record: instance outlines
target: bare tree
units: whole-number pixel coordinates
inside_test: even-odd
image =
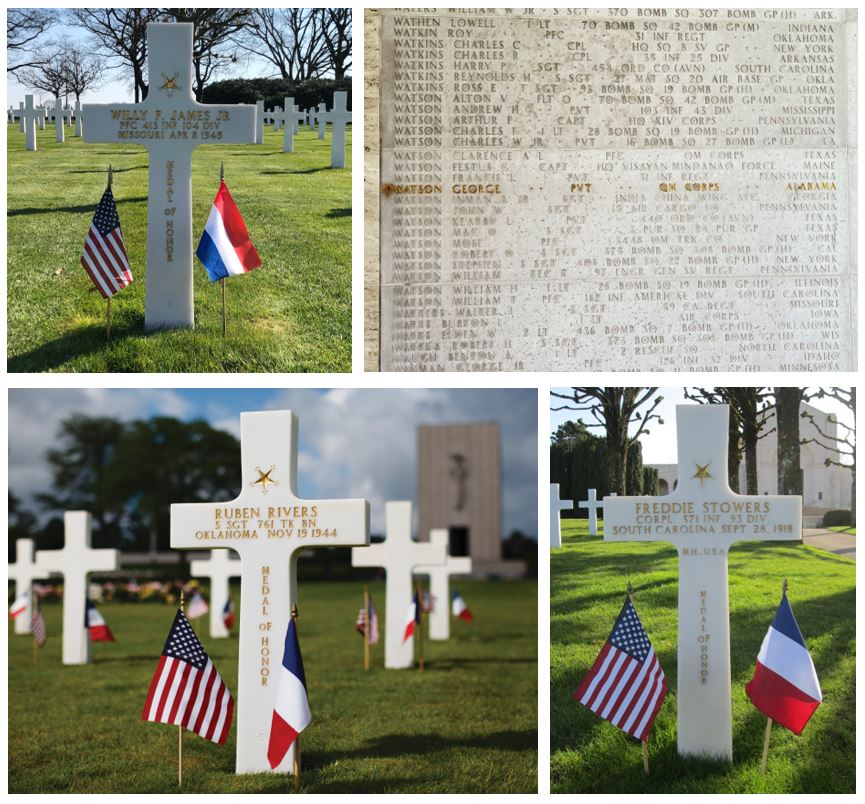
[[[800,419],[800,409],[804,396],[804,389],[797,387],[774,387],[777,436],[777,471],[778,493],[782,495],[803,495],[803,484],[801,468]]]
[[[252,9],[249,27],[242,37],[242,42],[247,49],[271,63],[278,71],[282,79],[294,83],[322,75],[327,71],[330,59],[325,40],[325,9],[288,8],[284,9]]]
[[[40,62],[37,54],[39,38],[56,22],[56,18],[51,11],[44,9],[14,9],[7,9],[7,72],[15,74],[21,70],[38,66]]]
[[[102,59],[96,56],[91,56],[79,49],[70,47],[61,55],[61,68],[64,73],[66,81],[66,91],[74,96],[76,101],[80,101],[81,95],[87,90],[97,89],[101,84],[104,73],[104,63]]]
[[[195,76],[195,83],[193,88],[196,98],[200,101],[205,87],[215,73],[226,66],[237,62],[239,58],[233,40],[248,26],[252,12],[248,9],[220,8],[190,8],[188,9],[164,9],[164,18],[168,21],[193,23],[195,27],[193,46],[193,64]]]
[[[63,64],[63,55],[59,49],[42,51],[38,62],[32,66],[22,70],[16,75],[17,80],[26,87],[50,94],[54,98],[60,98],[66,93],[67,79]]]
[[[818,434],[817,437],[802,440],[802,444],[814,443],[837,455],[837,459],[828,457],[824,461],[826,466],[834,465],[851,470],[852,493],[851,498],[851,523],[855,526],[856,503],[856,388],[833,388],[827,389],[819,389],[815,392],[806,395],[806,400],[830,398],[841,404],[851,412],[853,419],[853,427],[848,426],[833,416],[838,429],[835,434],[824,432],[811,413],[803,410],[801,416],[809,421]]]
[[[344,79],[346,72],[350,69],[352,60],[352,8],[331,8],[324,10],[325,21],[324,32],[324,43],[329,55],[330,67],[336,80]]]
[[[568,394],[551,391],[551,397],[563,400],[567,403],[550,409],[554,411],[571,410],[590,413],[594,421],[584,422],[582,418],[577,421],[587,428],[597,427],[604,430],[607,449],[610,457],[608,482],[610,491],[623,495],[627,493],[626,482],[628,452],[642,434],[649,434],[647,426],[654,418],[662,425],[664,420],[655,411],[663,400],[662,396],[653,397],[658,388],[613,388],[572,387]],[[637,421],[639,425],[633,435],[629,434],[630,424]],[[643,412],[639,411],[646,404],[649,408]]]
[[[130,68],[132,72],[135,103],[146,97],[147,85],[145,78],[146,44],[146,23],[159,20],[160,13],[158,9],[135,8],[76,8],[68,11],[70,23],[87,31],[92,35],[93,44],[98,54],[107,58],[107,68]]]

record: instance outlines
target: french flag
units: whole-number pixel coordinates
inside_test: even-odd
[[[94,642],[99,641],[115,641],[113,634],[102,616],[88,597],[86,601],[85,618],[85,626],[88,627],[90,640]]]
[[[206,269],[212,283],[230,276],[248,272],[261,265],[261,259],[251,241],[240,212],[223,179],[215,199],[203,234],[196,250],[196,254]]]
[[[26,611],[29,604],[29,593],[25,593],[16,598],[10,607],[9,614],[12,619],[16,618]]]
[[[235,621],[233,606],[230,595],[223,609],[223,621],[226,629],[230,631],[233,626]]]
[[[452,597],[452,613],[454,616],[459,617],[468,623],[472,622],[473,617],[464,600],[458,591],[454,591]]]
[[[405,628],[402,642],[404,643],[414,635],[416,625],[419,621],[419,614],[417,596],[415,594],[407,611]]]
[[[822,694],[813,662],[806,647],[785,592],[773,622],[764,639],[758,656],[753,678],[745,687],[746,693],[755,707],[773,721],[799,735],[822,700]]]
[[[283,660],[281,665],[271,727],[267,756],[271,769],[276,769],[282,761],[297,737],[311,722],[305,675],[297,635],[295,622],[293,617],[289,624],[286,636]]]

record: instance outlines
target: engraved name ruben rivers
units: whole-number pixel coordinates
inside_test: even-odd
[[[303,539],[337,537],[337,528],[323,528],[318,525],[318,506],[300,506],[240,507],[223,507],[213,510],[214,522],[212,530],[196,530],[195,539],[206,540],[246,540],[290,538]]]
[[[556,368],[678,369],[803,370],[852,368],[853,266],[848,208],[846,23],[843,11],[783,10],[477,9],[462,13],[382,11],[381,168],[382,369],[525,370]]]

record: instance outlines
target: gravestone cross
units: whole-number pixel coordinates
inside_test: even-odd
[[[55,124],[56,142],[61,143],[65,143],[65,120],[63,106],[61,99],[57,98],[54,112]]]
[[[430,594],[434,600],[434,606],[429,615],[429,635],[431,640],[448,640],[450,636],[450,626],[451,616],[449,579],[451,575],[466,575],[472,572],[472,561],[470,557],[456,557],[448,555],[449,543],[449,532],[445,529],[432,529],[430,533],[430,543],[443,546],[445,553],[445,564],[419,565],[415,567],[415,573],[430,576]]]
[[[39,117],[39,126],[40,130],[45,130],[49,115],[48,107],[42,106],[44,107],[39,107],[40,116]]]
[[[550,548],[556,548],[561,547],[561,537],[560,514],[560,510],[573,510],[573,506],[572,501],[564,500],[560,500],[560,488],[558,483],[550,484]]]
[[[75,118],[75,136],[79,137],[83,137],[83,119],[80,101],[76,100],[74,112]]]
[[[80,665],[91,661],[89,632],[85,624],[86,600],[89,573],[99,571],[112,571],[119,568],[120,552],[114,549],[92,549],[91,514],[86,511],[65,511],[64,516],[64,547],[60,550],[40,550],[36,552],[36,565],[44,574],[61,574],[63,578],[63,637],[62,660],[64,665]]]
[[[320,103],[318,107],[316,119],[318,124],[318,140],[325,140],[326,124],[326,119],[324,116],[327,110],[325,103]]]
[[[385,634],[385,667],[389,669],[402,669],[412,667],[414,660],[413,638],[403,640],[406,623],[406,617],[414,592],[412,581],[412,573],[417,567],[444,564],[446,560],[446,548],[442,544],[416,541],[412,540],[412,521],[411,502],[387,502],[385,506],[386,532],[386,541],[373,544],[365,550],[352,549],[352,567],[383,567],[386,573]]]
[[[14,634],[30,634],[33,580],[46,578],[46,572],[40,571],[34,557],[34,540],[25,538],[16,540],[16,562],[8,564],[8,576],[15,584],[14,600],[25,593],[28,597],[25,610],[14,619]]]
[[[27,151],[37,151],[37,123],[43,119],[41,109],[34,107],[32,95],[25,95],[25,105],[22,114],[22,120],[24,127],[26,146]]]
[[[264,100],[260,100],[256,102],[256,113],[255,144],[259,145],[263,144],[264,114]]]
[[[317,115],[315,107],[311,107],[311,108],[307,110],[307,123],[311,131],[315,131],[317,123]]]
[[[255,110],[253,106],[200,104],[196,101],[192,92],[193,23],[147,23],[149,93],[141,103],[84,105],[82,110],[87,122],[83,132],[84,142],[133,144],[146,147],[149,158],[146,296],[145,303],[145,328],[149,330],[194,326],[193,280],[192,203],[191,167],[193,149],[204,144],[250,144],[255,138]]]
[[[369,544],[368,504],[364,499],[309,501],[298,498],[296,488],[298,440],[298,420],[291,411],[241,413],[241,463],[242,485],[239,497],[227,503],[188,503],[171,505],[170,543],[173,549],[207,549],[229,547],[241,556],[241,600],[239,624],[239,666],[237,696],[237,730],[236,773],[271,772],[267,752],[282,655],[292,607],[297,601],[296,563],[300,552],[307,549]],[[293,748],[275,770],[279,773],[292,773],[294,754]]]
[[[24,102],[19,102],[19,109],[17,114],[19,122],[19,133],[25,133],[25,120],[23,112],[24,112]]]
[[[678,674],[677,678],[678,750],[681,756],[708,756],[732,761],[732,718],[727,555],[732,545],[740,540],[802,541],[802,499],[797,496],[749,496],[732,493],[727,482],[728,407],[724,405],[681,405],[677,407],[678,485],[671,494],[661,497],[617,497],[604,499],[604,541],[670,541],[679,553],[678,608]]]
[[[588,521],[589,527],[589,534],[593,536],[598,536],[597,525],[597,509],[603,509],[604,505],[603,501],[598,501],[596,497],[596,489],[588,489],[588,496],[589,499],[578,503],[578,507],[582,509],[588,509],[589,513]],[[613,497],[617,496],[616,492],[607,496]]]
[[[293,131],[295,135],[299,134],[300,127],[300,123],[303,119],[303,115],[299,107],[293,103],[293,97],[284,97],[284,109],[288,110],[289,108],[294,113],[293,122]]]
[[[352,113],[347,110],[347,92],[338,91],[333,94],[333,107],[331,111],[323,113],[324,120],[332,124],[331,168],[345,168],[346,134],[346,124],[352,120]]]
[[[300,115],[291,97],[284,98],[284,105],[283,109],[275,109],[274,116],[284,127],[283,152],[291,154],[294,150],[294,135],[298,133],[297,128],[297,121]]]
[[[207,559],[197,559],[190,562],[191,577],[206,577],[210,579],[210,638],[225,638],[229,637],[229,631],[224,622],[224,609],[230,594],[230,578],[241,576],[241,561],[233,557],[232,551],[228,549],[213,549]]]

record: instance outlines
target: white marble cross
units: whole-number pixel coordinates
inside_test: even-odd
[[[352,549],[352,567],[383,567],[386,573],[385,630],[385,667],[391,669],[412,668],[414,661],[413,637],[403,641],[406,622],[406,615],[414,594],[412,574],[417,567],[444,564],[446,560],[446,547],[442,544],[427,542],[417,542],[412,539],[412,502],[387,502],[385,506],[386,536],[385,541],[373,544],[365,550]]]
[[[255,108],[250,105],[214,105],[197,103],[192,92],[192,59],[193,27],[192,23],[148,23],[147,30],[149,93],[141,103],[97,105],[86,103],[82,109],[87,121],[83,138],[85,142],[114,143],[143,146],[148,149],[149,163],[145,329],[151,330],[175,327],[194,327],[193,285],[192,196],[191,170],[193,149],[204,144],[249,144],[255,140]]]
[[[76,126],[75,134],[78,138],[83,136],[83,116],[80,101],[75,101],[75,128]]]
[[[43,106],[44,107],[39,107],[40,116],[39,117],[39,126],[40,130],[45,130],[49,115],[49,111],[48,108]]]
[[[344,168],[346,157],[346,124],[352,120],[352,113],[347,110],[347,92],[338,91],[333,94],[333,106],[332,110],[322,115],[325,121],[332,123],[332,135],[331,168]]]
[[[292,97],[290,107],[294,113],[293,129],[295,135],[299,134],[300,128],[300,124],[303,118],[303,115],[299,106],[293,103],[293,99]],[[289,104],[289,98],[285,97],[286,109]]]
[[[297,124],[300,115],[291,97],[284,98],[284,108],[275,110],[274,117],[284,125],[283,152],[291,154],[294,150],[294,135],[298,133]]]
[[[210,638],[225,638],[229,637],[229,631],[224,622],[224,609],[230,595],[230,578],[241,577],[241,561],[234,557],[233,551],[226,549],[213,549],[208,558],[197,559],[190,562],[191,577],[207,577],[210,581]]]
[[[61,99],[57,98],[54,111],[55,124],[56,142],[61,143],[65,142],[65,120],[63,107]]]
[[[91,547],[91,514],[86,511],[65,511],[64,516],[64,547],[60,550],[40,550],[36,552],[36,565],[44,575],[59,574],[63,575],[63,665],[79,665],[89,663],[91,658],[89,633],[85,623],[86,599],[88,584],[88,575],[92,572],[118,570],[121,555],[117,549],[95,549]]]
[[[270,772],[267,751],[279,671],[292,606],[297,602],[296,565],[299,553],[307,549],[369,544],[369,505],[364,499],[311,501],[298,498],[296,488],[298,440],[298,421],[291,411],[241,413],[241,457],[242,487],[238,498],[226,503],[171,504],[170,543],[174,549],[210,549],[230,546],[241,558],[241,600],[239,624],[239,665],[237,699],[236,773]],[[294,753],[291,749],[276,770],[279,774],[292,772]],[[299,604],[301,624],[304,616],[303,605]]]
[[[573,510],[573,505],[572,501],[566,500],[560,500],[560,488],[558,483],[550,484],[550,548],[556,548],[561,547],[561,537],[560,510]]]
[[[22,112],[22,121],[24,128],[26,143],[26,151],[37,151],[37,141],[36,128],[38,123],[43,120],[43,113],[41,109],[34,107],[33,100],[33,95],[25,95],[25,105]]]
[[[434,607],[429,616],[429,635],[431,640],[447,640],[450,636],[451,609],[449,580],[451,575],[466,575],[472,572],[472,561],[470,557],[454,557],[449,555],[449,532],[445,529],[432,529],[430,533],[430,543],[444,547],[446,559],[444,564],[422,565],[415,566],[415,574],[430,576],[430,593],[434,600]]]
[[[71,107],[66,107],[63,111],[64,116],[66,125],[71,127],[73,120],[73,111]]]
[[[25,133],[25,120],[23,112],[24,112],[24,102],[19,102],[19,109],[17,113],[19,124],[19,133]]]
[[[678,485],[671,494],[661,497],[617,497],[604,499],[604,541],[671,541],[679,553],[678,612],[678,672],[677,676],[678,752],[684,756],[704,755],[732,761],[732,719],[727,555],[733,543],[745,540],[802,541],[802,499],[797,496],[749,496],[732,493],[727,482],[728,407],[724,405],[681,405],[677,407]]]
[[[263,143],[264,117],[264,100],[260,100],[256,102],[255,123],[255,144],[259,145]]]
[[[318,125],[318,140],[325,140],[326,124],[326,118],[322,115],[326,114],[327,108],[325,103],[320,103],[317,110],[316,120]]]
[[[46,578],[47,573],[40,571],[34,559],[34,541],[30,539],[17,539],[16,544],[16,562],[8,565],[8,576],[15,584],[14,600],[26,593],[27,601],[25,610],[14,619],[14,634],[30,634],[33,580]]]
[[[589,513],[588,522],[589,528],[589,534],[593,536],[598,536],[597,526],[598,522],[597,517],[597,509],[603,509],[604,505],[603,501],[598,501],[596,497],[596,489],[588,489],[588,500],[578,502],[578,507],[582,509],[588,509]],[[611,493],[608,497],[616,497],[617,493]]]
[[[317,113],[315,107],[311,107],[311,108],[307,110],[307,124],[311,131],[315,131],[317,123]]]

